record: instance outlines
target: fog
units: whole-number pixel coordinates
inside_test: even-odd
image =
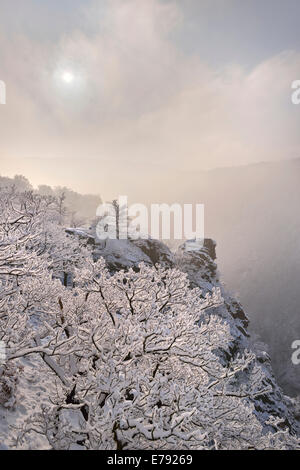
[[[168,189],[169,198],[166,202],[165,194],[155,194],[153,198],[154,202],[205,203],[205,236],[213,238],[217,243],[217,261],[222,280],[226,285],[241,301],[250,319],[250,330],[256,340],[264,342],[270,354],[276,375],[285,392],[291,395],[298,395],[300,391],[300,381],[297,366],[293,366],[291,359],[292,354],[291,343],[300,338],[299,310],[300,300],[299,280],[300,276],[300,247],[299,243],[300,223],[299,203],[300,197],[300,159],[286,162],[267,163],[186,174],[184,178],[171,180]],[[41,185],[37,190],[42,193],[54,194],[58,195],[65,191],[67,196],[66,202],[69,214],[69,222],[75,225],[86,224],[94,218],[101,197],[83,196],[62,187],[52,189]],[[21,189],[30,189],[29,182],[19,177],[12,180],[1,178],[0,184],[14,184]],[[150,202],[145,199],[137,202]]]
[[[173,196],[185,202],[205,202],[205,234],[215,239],[217,243],[218,266],[223,280],[231,291],[238,295],[250,319],[250,331],[258,335],[261,341],[267,343],[277,377],[286,392],[292,395],[300,394],[300,380],[297,366],[293,366],[291,359],[292,354],[291,343],[300,337],[299,307],[300,303],[299,281],[300,277],[300,214],[299,210],[300,192],[300,159],[288,162],[260,164],[212,171],[189,175],[189,183],[187,187],[177,186]],[[186,201],[187,193],[191,198]]]
[[[300,107],[291,103],[291,84],[299,78],[300,65],[299,0],[250,0],[43,0],[16,0],[12,2],[0,1],[0,79],[6,83],[6,105],[0,105],[0,182],[55,195],[65,194],[69,212],[67,223],[73,225],[88,224],[93,218],[100,200],[110,200],[126,194],[130,203],[205,203],[206,236],[215,239],[218,245],[218,263],[224,281],[233,292],[238,294],[251,319],[251,330],[269,345],[275,371],[286,391],[291,394],[299,393],[300,381],[291,362],[291,342],[300,338],[298,315],[300,267],[299,236],[299,162],[300,152],[299,129]],[[14,178],[16,174],[28,178]]]
[[[1,173],[13,177],[15,173],[25,174],[34,185],[68,186],[81,193],[104,193],[111,199],[117,191],[139,200],[163,192],[166,199],[171,178],[184,178],[185,172],[228,166],[236,166],[257,162],[297,158],[299,154],[299,108],[291,103],[291,83],[299,77],[300,57],[298,34],[299,1],[290,0],[284,4],[268,0],[264,2],[212,1],[115,0],[97,1],[24,1],[16,0],[17,9],[7,2],[0,2],[0,79],[6,82],[8,104],[0,107],[0,149]],[[62,79],[66,71],[75,76],[71,84]]]

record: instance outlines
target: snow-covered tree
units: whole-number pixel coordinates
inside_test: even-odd
[[[190,289],[185,275],[177,270],[168,270],[141,265],[138,274],[132,270],[126,273],[121,271],[110,277],[102,259],[95,263],[90,261],[76,273],[75,287],[72,291],[59,287],[65,292],[60,294],[58,305],[50,313],[48,321],[44,323],[44,343],[34,350],[52,360],[50,366],[59,378],[62,385],[57,397],[51,397],[57,404],[44,409],[29,421],[29,429],[45,434],[53,448],[67,449],[79,444],[89,449],[190,449],[213,448],[272,448],[273,435],[262,437],[262,426],[256,418],[251,399],[263,393],[261,370],[254,365],[253,380],[236,390],[234,384],[235,378],[255,361],[255,357],[250,351],[222,366],[218,353],[230,340],[229,327],[218,317],[205,318],[205,310],[212,305],[216,306],[222,302],[219,291],[215,291],[212,296],[201,299],[199,289]],[[276,445],[292,446],[292,438],[281,432]],[[14,357],[30,353],[30,349],[17,352]]]
[[[26,420],[19,432],[15,445],[28,446],[33,432],[44,435],[53,449],[85,448],[90,449],[238,449],[295,448],[300,444],[276,417],[263,424],[256,417],[254,398],[267,392],[262,371],[253,352],[247,351],[224,359],[224,352],[234,340],[229,324],[220,316],[207,314],[208,309],[220,307],[224,301],[218,288],[204,297],[199,289],[191,289],[186,275],[176,269],[140,265],[138,272],[131,270],[110,274],[102,258],[95,263],[87,250],[65,234],[56,217],[55,205],[50,197],[31,194],[8,192],[1,193],[0,236],[0,338],[7,346],[7,362],[0,370],[0,386],[4,391],[11,386],[11,396],[14,388],[12,376],[23,358],[38,358],[36,374],[40,363],[47,367],[55,385],[55,392],[49,389],[49,402]],[[58,280],[58,272],[73,272],[72,286]],[[244,372],[251,370],[251,377]]]

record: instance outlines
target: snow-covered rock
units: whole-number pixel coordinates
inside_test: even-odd
[[[246,350],[254,350],[247,329],[249,321],[240,303],[227,292],[220,280],[216,262],[216,242],[210,239],[205,239],[202,245],[193,240],[188,240],[180,246],[174,254],[170,250],[163,242],[149,238],[137,240],[108,240],[102,243],[92,238],[90,233],[86,233],[87,241],[93,245],[93,252],[96,259],[102,256],[105,260],[112,274],[121,269],[138,268],[139,263],[143,262],[150,265],[160,264],[170,268],[177,267],[188,275],[191,287],[200,287],[203,296],[213,293],[216,289],[220,290],[223,301],[222,305],[206,309],[206,315],[218,314],[229,325],[234,341],[228,344],[227,348],[219,352],[220,360],[229,362],[237,355]],[[263,371],[264,377],[262,394],[253,398],[257,415],[262,423],[266,422],[268,418],[273,416],[282,419],[282,426],[288,426],[292,432],[299,432],[299,424],[294,415],[293,401],[284,395],[277,383],[273,373],[270,358],[265,351],[256,352],[256,365]],[[240,382],[253,380],[253,367],[248,370],[244,371],[239,378]],[[72,232],[80,237],[84,236],[83,230]]]

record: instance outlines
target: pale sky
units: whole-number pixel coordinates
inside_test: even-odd
[[[119,194],[129,194],[141,199],[145,192],[156,191],[159,185],[167,190],[170,179],[178,178],[188,186],[189,174],[212,168],[300,157],[300,106],[291,105],[291,83],[300,77],[300,35],[299,30],[300,4],[298,0],[0,0],[0,80],[5,81],[7,89],[7,105],[0,105],[0,175],[24,174],[35,184],[66,185],[78,191],[100,193],[106,199]]]

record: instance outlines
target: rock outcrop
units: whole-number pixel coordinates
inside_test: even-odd
[[[292,433],[299,434],[299,423],[295,411],[297,405],[295,401],[285,396],[278,385],[273,373],[270,358],[267,353],[252,343],[247,330],[249,321],[240,303],[228,293],[221,283],[216,262],[216,243],[210,239],[205,239],[201,246],[192,240],[184,242],[174,254],[163,242],[149,238],[145,240],[117,240],[97,241],[90,233],[86,232],[86,240],[92,247],[94,258],[103,257],[106,261],[109,270],[113,273],[121,269],[132,268],[136,270],[141,262],[151,265],[159,264],[168,268],[178,268],[187,274],[191,288],[196,287],[200,288],[202,297],[219,291],[223,301],[218,307],[212,307],[205,310],[205,315],[219,315],[229,326],[232,339],[223,350],[218,351],[220,361],[229,362],[236,356],[246,351],[254,351],[256,357],[255,363],[241,373],[238,379],[239,383],[254,380],[254,369],[258,367],[263,376],[261,395],[252,398],[255,407],[255,411],[261,423],[265,423],[272,417],[279,418],[282,422],[282,427],[288,427]],[[67,233],[84,238],[85,234],[84,230],[68,229]],[[268,426],[268,431],[273,428]]]

